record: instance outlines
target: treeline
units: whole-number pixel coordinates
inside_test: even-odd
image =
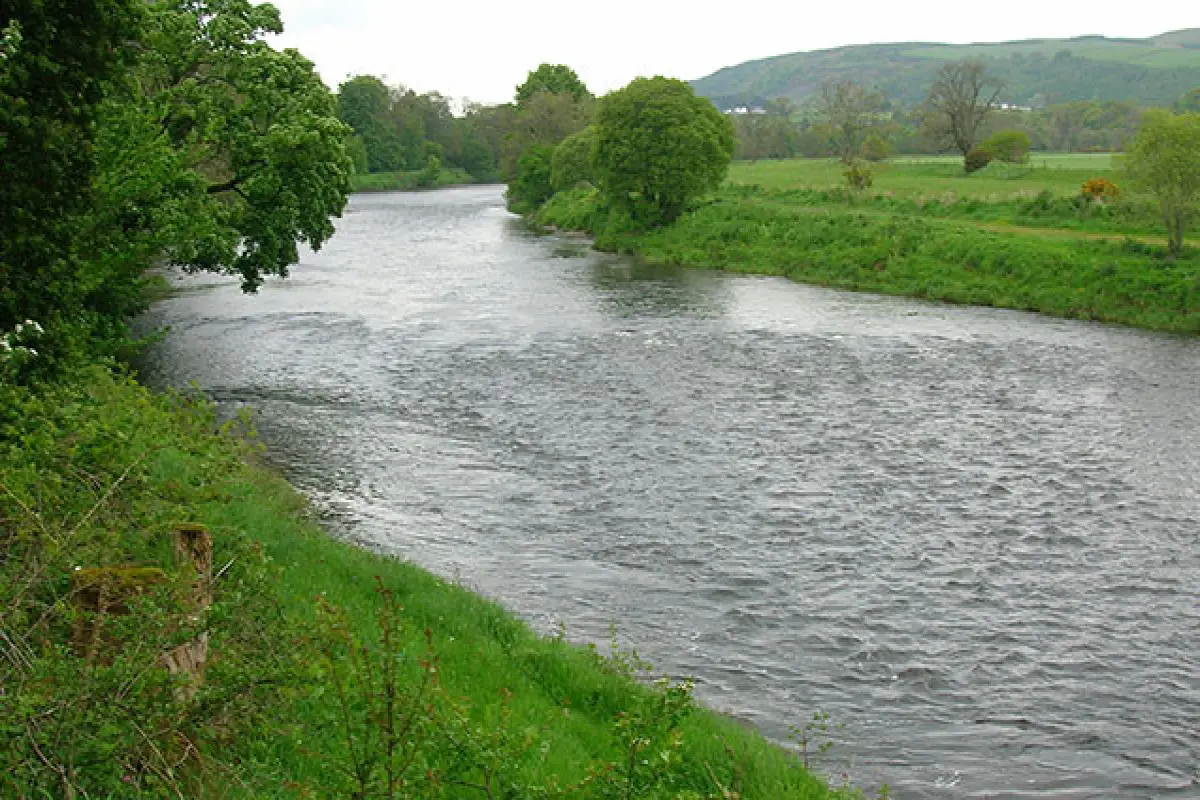
[[[571,69],[548,63],[533,71],[516,91],[513,102],[494,106],[466,103],[456,112],[450,99],[436,92],[419,94],[402,86],[389,86],[374,76],[357,76],[343,83],[338,90],[338,115],[352,130],[347,147],[358,175],[419,171],[417,185],[432,185],[440,169],[458,170],[474,182],[511,181],[520,155],[531,145],[553,145],[585,126],[593,114],[594,98]],[[372,185],[367,179],[359,185]]]
[[[1002,131],[1020,131],[1029,137],[1032,150],[1055,152],[1110,152],[1123,150],[1137,133],[1144,109],[1133,103],[1114,101],[1076,101],[1026,111],[995,108],[989,115],[982,133],[982,139]],[[785,98],[765,103],[741,114],[730,114],[737,136],[736,159],[749,160],[801,157],[827,157],[837,155],[836,149],[830,142],[830,126],[819,97],[799,108]],[[944,142],[928,133],[924,108],[903,108],[881,93],[876,115],[876,133],[882,144],[874,151],[884,157],[891,154],[935,154],[944,152]],[[1200,110],[1200,88],[1180,98],[1174,109],[1184,112]]]

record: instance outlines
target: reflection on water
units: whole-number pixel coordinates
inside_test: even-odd
[[[701,697],[778,737],[822,708],[842,723],[853,774],[864,783],[888,780],[898,797],[1106,797],[1193,796],[1200,749],[1200,479],[1200,342],[995,310],[935,306],[896,298],[835,293],[771,279],[649,267],[587,250],[577,239],[532,235],[502,210],[498,189],[478,189],[357,197],[328,248],[251,299],[212,279],[160,305],[149,321],[172,326],[146,370],[153,383],[183,385],[195,381],[226,405],[253,405],[273,458],[354,537],[468,581],[548,631],[561,620],[577,638],[604,638],[609,622],[664,669],[698,676]]]

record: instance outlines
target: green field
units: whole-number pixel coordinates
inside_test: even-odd
[[[942,196],[951,192],[960,197],[971,197],[994,202],[1048,190],[1060,196],[1075,196],[1083,182],[1095,176],[1119,180],[1115,173],[1115,154],[1033,154],[1027,167],[995,164],[973,175],[964,175],[961,156],[924,156],[902,157],[877,165],[873,191],[905,197]],[[822,188],[837,187],[843,184],[841,165],[834,159],[792,159],[775,161],[739,162],[731,166],[728,182],[737,185],[753,185],[771,189]]]

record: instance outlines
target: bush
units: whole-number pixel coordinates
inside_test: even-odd
[[[875,162],[880,162],[889,158],[893,153],[893,147],[888,141],[878,134],[872,134],[865,140],[863,155],[868,161]]]
[[[843,177],[848,187],[856,191],[860,191],[871,187],[873,183],[873,174],[870,165],[861,161],[853,160],[843,166]]]
[[[1108,202],[1116,199],[1120,193],[1119,187],[1111,181],[1105,178],[1100,177],[1090,179],[1081,186],[1080,196],[1098,202]]]
[[[964,169],[968,174],[973,173],[987,166],[993,159],[993,155],[990,150],[982,146],[974,148],[967,153],[964,160]]]
[[[509,211],[520,214],[528,214],[535,211],[554,194],[551,178],[552,161],[555,148],[547,145],[532,145],[525,150],[518,160],[516,174],[510,183],[506,194]]]
[[[595,128],[589,127],[564,139],[555,149],[551,168],[551,185],[556,192],[574,188],[581,184],[592,182],[591,153],[594,140]]]
[[[1022,131],[1008,130],[998,132],[984,143],[983,148],[991,153],[993,158],[1006,163],[1021,164],[1028,160],[1031,143],[1029,135]]]

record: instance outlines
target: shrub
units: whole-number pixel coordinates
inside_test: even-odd
[[[581,184],[592,182],[591,151],[594,140],[595,128],[589,127],[564,139],[556,148],[553,155],[551,169],[551,185],[556,192],[574,188]]]
[[[983,148],[989,151],[995,159],[1007,163],[1019,164],[1027,162],[1031,145],[1031,141],[1029,135],[1023,131],[1011,130],[997,132],[983,144]]]
[[[868,161],[875,162],[880,162],[889,158],[893,153],[893,147],[887,140],[878,134],[871,134],[865,141],[863,149],[863,155]]]
[[[1108,202],[1116,199],[1120,193],[1119,187],[1115,183],[1105,178],[1100,177],[1088,179],[1081,187],[1079,196],[1098,202]]]
[[[519,214],[526,214],[534,212],[554,194],[551,179],[551,169],[554,147],[546,145],[532,145],[525,150],[518,160],[516,174],[510,183],[506,194],[509,210]]]
[[[848,187],[856,191],[860,191],[871,187],[873,183],[873,174],[870,165],[861,161],[854,160],[844,165],[843,170],[844,179]]]
[[[981,146],[974,148],[967,153],[964,159],[964,169],[968,174],[973,173],[987,166],[993,160],[993,154],[986,148]]]

